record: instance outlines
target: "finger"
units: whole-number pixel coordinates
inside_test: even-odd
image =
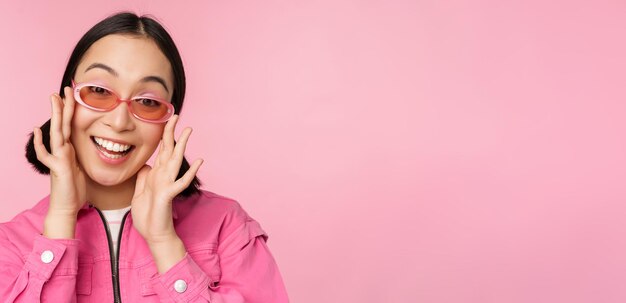
[[[174,158],[178,160],[179,157],[181,161],[184,154],[185,149],[190,136],[193,130],[189,127],[188,127],[183,130],[183,132],[176,143],[174,149],[174,155],[173,153]]]
[[[48,163],[49,163],[50,154],[49,154],[44,145],[42,139],[42,132],[40,128],[34,128],[33,132],[34,138],[33,142],[36,154],[38,160],[48,167],[49,167]]]
[[[174,190],[176,194],[177,195],[189,186],[193,180],[204,160],[200,159],[196,159],[190,167],[188,171],[179,179],[175,182],[174,183]]]
[[[66,98],[64,99],[62,127],[62,132],[63,138],[65,142],[69,141],[71,133],[71,124],[75,106],[75,102],[72,89],[69,87],[65,87],[65,94]]]
[[[56,147],[62,145],[62,138],[60,138],[62,117],[62,107],[60,99],[60,96],[55,94],[50,97],[52,106],[52,110],[50,130],[50,142],[53,153]]]
[[[159,150],[155,158],[154,162],[154,166],[155,168],[160,166],[161,165],[166,164],[166,158],[167,158],[164,154],[166,153],[164,149],[164,141],[162,138],[160,142],[159,141],[159,146],[158,148]]]
[[[146,179],[148,174],[151,170],[152,169],[149,165],[145,164],[139,171],[137,174],[136,184],[135,187],[134,196],[135,196],[140,193],[143,192],[145,185]]]
[[[175,127],[178,121],[179,116],[178,115],[174,115],[167,123],[164,130],[162,143],[164,144],[164,148],[163,146],[165,152],[169,152],[173,150],[174,148],[174,135]]]

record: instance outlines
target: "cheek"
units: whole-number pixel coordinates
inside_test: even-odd
[[[157,125],[151,124],[153,125],[145,125],[141,132],[143,138],[144,144],[153,150],[157,147],[163,135],[164,125]]]
[[[95,119],[94,115],[90,111],[83,108],[77,105],[74,112],[71,123],[71,140],[73,143],[77,140],[80,140],[81,138],[80,134],[84,133],[85,130],[92,124]]]

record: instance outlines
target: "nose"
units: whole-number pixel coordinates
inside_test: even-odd
[[[110,127],[117,132],[122,132],[132,130],[135,128],[135,122],[132,114],[129,109],[129,104],[126,102],[120,102],[117,107],[112,110],[105,113],[103,121],[104,121],[104,124]]]

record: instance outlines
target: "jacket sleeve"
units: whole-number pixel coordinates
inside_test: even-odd
[[[76,302],[76,296],[75,292],[78,257],[78,239],[49,239],[40,234],[34,238],[32,249],[29,253],[23,254],[11,240],[0,226],[0,302]]]
[[[199,302],[222,303],[288,303],[288,297],[278,267],[266,244],[267,236],[256,221],[248,219],[221,243],[218,249],[220,259],[221,277],[219,281],[212,281],[200,268],[188,254],[178,263],[169,270],[161,275],[157,275],[151,280],[153,288],[163,302]],[[184,292],[181,283],[186,286]]]

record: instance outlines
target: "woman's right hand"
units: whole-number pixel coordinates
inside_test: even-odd
[[[75,151],[70,139],[71,133],[71,124],[75,106],[75,101],[70,87],[64,87],[65,99],[56,94],[51,95],[52,111],[50,130],[50,142],[51,154],[47,151],[42,141],[42,133],[40,128],[34,128],[34,143],[37,159],[50,169],[51,188],[49,209],[44,224],[44,236],[51,238],[74,238],[76,218],[78,212],[86,202],[86,184],[85,175],[77,161]]]

